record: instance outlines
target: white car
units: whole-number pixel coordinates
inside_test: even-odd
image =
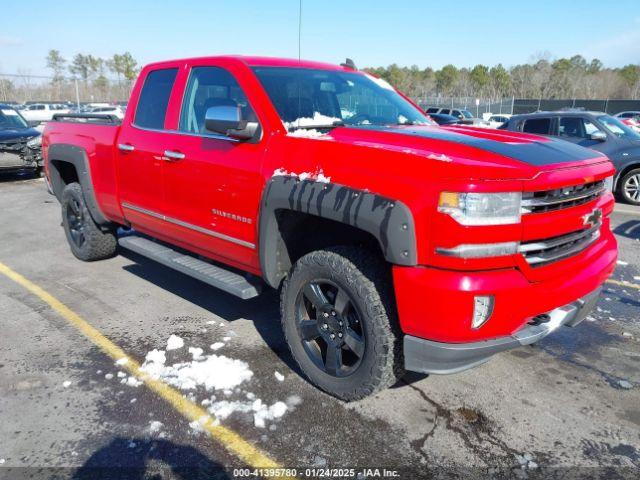
[[[59,113],[69,113],[69,109],[65,105],[59,104],[38,103],[34,104],[30,104],[25,106],[20,112],[25,119],[29,122],[46,122],[51,120],[54,114]]]
[[[509,114],[494,114],[496,115],[491,115],[487,120],[488,124],[488,128],[498,129],[496,128],[498,128],[510,119],[511,115]]]
[[[118,119],[122,120],[124,117],[125,109],[119,105],[113,106],[103,106],[95,107],[91,109],[90,113],[104,114],[115,115]]]

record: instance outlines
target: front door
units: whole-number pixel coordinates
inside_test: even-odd
[[[120,179],[120,201],[125,217],[134,227],[151,234],[160,235],[164,228],[163,218],[165,206],[163,171],[165,162],[164,150],[168,148],[168,141],[173,136],[164,130],[165,117],[171,93],[177,74],[177,69],[152,70],[146,78],[139,98],[134,116],[128,117],[130,123],[123,124],[116,147]]]
[[[264,147],[261,140],[251,141],[238,141],[229,137],[207,131],[204,124],[206,110],[213,106],[232,106],[240,108],[243,120],[258,121],[256,116],[244,92],[232,74],[224,68],[211,66],[196,66],[191,69],[186,86],[177,130],[172,136],[170,149],[173,155],[172,161],[164,163],[164,186],[168,226],[186,245],[207,256],[239,266],[256,269],[258,265],[257,240],[257,227],[258,209],[264,180],[260,172],[260,164]]]
[[[558,132],[559,137],[566,141],[588,148],[593,148],[601,146],[603,142],[592,138],[592,134],[599,132],[606,135],[595,123],[586,118],[576,116],[560,117]]]

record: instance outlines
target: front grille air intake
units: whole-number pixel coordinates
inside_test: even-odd
[[[605,187],[604,180],[593,182],[552,190],[533,192],[526,192],[523,194],[522,207],[523,214],[532,213],[541,213],[568,208],[579,205],[585,204],[597,198],[605,192]]]
[[[590,228],[551,238],[522,243],[519,248],[519,252],[522,253],[527,262],[533,267],[539,267],[578,254],[583,251],[596,241],[600,235],[600,229],[602,224],[598,223]]]

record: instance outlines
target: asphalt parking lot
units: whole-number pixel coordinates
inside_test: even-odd
[[[59,206],[40,180],[15,177],[0,177],[0,263],[34,283],[93,327],[108,343],[122,349],[133,362],[151,364],[149,351],[164,350],[167,364],[188,366],[212,354],[229,361],[215,367],[245,374],[243,381],[211,388],[181,382],[179,374],[166,381],[187,400],[170,402],[158,391],[136,380],[126,365],[106,354],[102,345],[33,292],[0,273],[0,478],[240,478],[238,472],[261,454],[284,467],[322,471],[327,468],[386,469],[405,479],[455,473],[462,477],[508,473],[516,477],[618,476],[636,478],[640,471],[640,209],[621,207],[612,217],[620,248],[620,262],[594,313],[575,329],[564,328],[535,345],[500,354],[483,366],[452,376],[408,376],[393,388],[365,400],[346,404],[324,395],[303,380],[293,366],[279,327],[277,293],[272,291],[245,302],[130,253],[97,263],[83,263],[72,257],[60,226]],[[190,405],[217,409],[224,429],[206,429],[185,417]]]

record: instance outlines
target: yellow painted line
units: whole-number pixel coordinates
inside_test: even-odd
[[[46,291],[7,266],[0,261],[0,272],[42,300],[81,332],[104,352],[116,361],[127,358],[126,363],[118,364],[121,368],[140,380],[149,388],[165,400],[170,406],[181,414],[189,421],[198,421],[201,425],[202,429],[231,453],[253,468],[274,469],[283,468],[265,453],[251,444],[234,431],[221,425],[204,409],[184,397],[179,391],[160,381],[150,378],[141,370],[141,366],[120,348],[87,322],[79,315]]]
[[[624,287],[636,289],[640,290],[640,285],[624,281],[620,281],[612,279],[608,279],[607,281],[606,279],[606,283],[609,283]]]

